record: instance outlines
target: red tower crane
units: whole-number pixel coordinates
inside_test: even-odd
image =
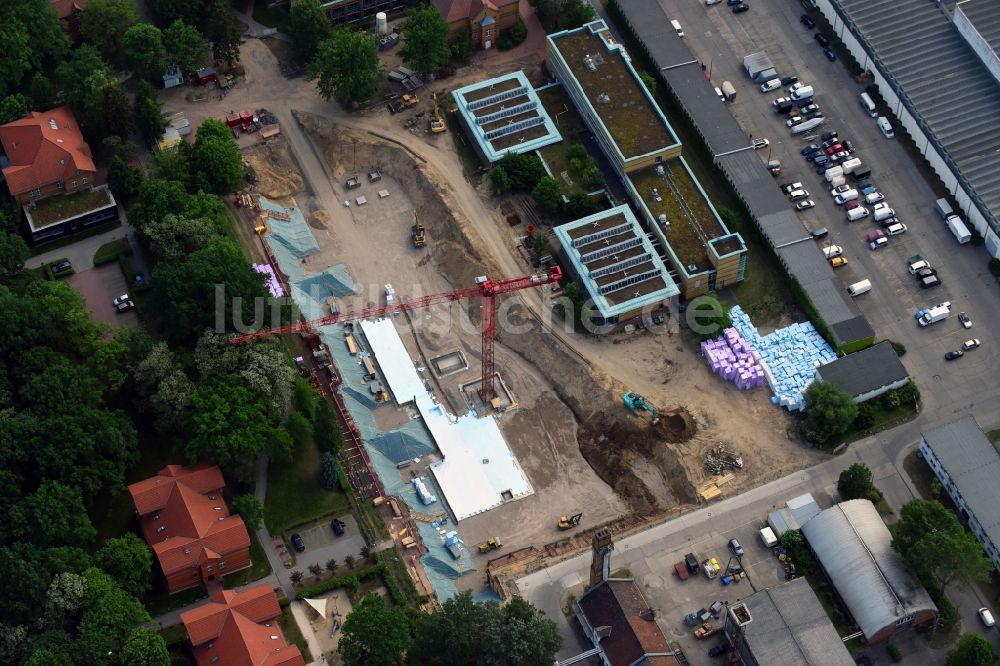
[[[545,272],[516,278],[501,280],[491,280],[484,276],[476,277],[476,286],[449,292],[429,295],[396,304],[366,308],[358,311],[333,313],[323,317],[275,328],[271,328],[232,337],[228,342],[235,344],[270,336],[303,331],[348,320],[378,318],[394,312],[408,311],[432,305],[478,297],[483,298],[482,317],[482,385],[479,393],[484,402],[488,404],[495,398],[493,345],[495,336],[496,297],[503,294],[557,282],[562,278],[562,271],[557,265]]]

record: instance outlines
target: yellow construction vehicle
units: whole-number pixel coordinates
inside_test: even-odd
[[[412,228],[412,232],[411,237],[414,247],[424,247],[426,244],[426,238],[424,226],[419,223],[415,223]]]
[[[561,516],[558,521],[558,528],[562,530],[567,530],[579,525],[583,514],[579,513],[568,517],[566,516]]]
[[[492,537],[477,546],[480,553],[486,553],[490,551],[500,549],[503,545],[499,537]]]
[[[442,133],[446,131],[446,126],[440,112],[440,106],[438,100],[437,93],[434,93],[433,97],[434,107],[434,117],[429,121],[430,127],[430,131],[433,133]]]
[[[401,98],[404,108],[409,108],[414,106],[418,104],[420,100],[418,96],[414,94],[403,94]]]

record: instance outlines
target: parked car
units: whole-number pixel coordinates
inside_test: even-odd
[[[979,339],[970,339],[963,343],[962,348],[965,352],[966,351],[977,348],[981,344]]]
[[[770,92],[777,89],[781,87],[781,81],[778,77],[767,81],[760,85],[760,89],[762,93]],[[735,13],[735,6],[734,11]]]
[[[733,554],[737,557],[742,557],[744,554],[744,550],[739,543],[737,539],[734,538],[729,540],[728,544],[729,548]]]
[[[821,33],[815,33],[814,38],[819,44],[823,48],[829,47],[830,43],[829,39]]]
[[[990,610],[984,607],[979,609],[977,613],[980,619],[986,627],[990,628],[995,626],[995,621],[993,616]]]
[[[874,251],[883,247],[888,244],[888,238],[884,237],[881,237],[869,243],[869,248]]]
[[[833,268],[837,268],[848,264],[848,258],[841,256],[837,256],[839,257],[834,257],[830,259],[830,263]]]
[[[699,565],[698,558],[692,553],[687,553],[684,558],[686,567],[690,572],[694,574],[698,573],[699,569]]]
[[[130,296],[126,293],[120,295],[113,300],[112,303],[113,306],[117,306],[122,303],[130,300]]]
[[[741,0],[727,0],[727,5],[732,6],[734,6],[741,3],[743,1]]]
[[[856,200],[851,200],[846,203],[844,207],[845,207],[845,210],[851,210],[860,206],[860,203]]]
[[[135,303],[131,300],[123,301],[115,306],[116,312],[121,313],[128,311],[135,308]]]
[[[808,29],[812,30],[815,26],[815,22],[809,15],[803,14],[800,19],[800,23]]]
[[[830,195],[835,197],[839,194],[849,191],[853,188],[851,185],[844,184],[837,187],[830,191]]]
[[[820,239],[825,238],[828,234],[828,229],[825,227],[821,227],[814,230],[810,233],[814,239]]]
[[[849,152],[842,150],[831,155],[830,156],[830,160],[832,163],[836,163],[846,159],[849,157]]]
[[[336,536],[341,536],[345,533],[345,529],[346,525],[342,520],[334,518],[331,522],[331,528]]]
[[[705,0],[705,2],[706,6],[710,6],[713,5],[718,4],[723,0]]]
[[[953,351],[946,352],[944,359],[949,361],[961,358],[965,353],[961,350],[957,350]],[[986,626],[993,626],[991,624]],[[985,624],[985,618],[984,620]]]
[[[907,232],[908,228],[905,224],[899,223],[891,225],[886,228],[886,234],[889,236],[894,236],[902,234]]]
[[[824,150],[829,156],[844,149],[841,143],[837,142],[832,144]]]
[[[726,654],[732,650],[732,647],[727,643],[721,643],[721,644],[713,646],[708,653],[710,657],[717,657]]]
[[[789,86],[799,81],[798,77],[793,75],[788,76],[781,78],[781,86]]]
[[[800,107],[799,112],[800,115],[806,115],[820,111],[819,104],[812,103],[804,106]]]
[[[798,201],[795,205],[796,209],[800,211],[808,209],[814,207],[815,205],[814,201],[810,199],[806,199]]]
[[[939,286],[943,283],[938,276],[934,275],[921,279],[919,283],[921,288],[928,289]]]
[[[759,150],[765,148],[769,146],[769,140],[765,138],[756,138],[752,140],[752,145],[755,150]]]
[[[930,267],[926,267],[918,269],[914,272],[915,277],[919,280],[928,277],[937,276],[937,270]]]
[[[853,200],[858,198],[858,194],[857,190],[851,189],[850,190],[837,194],[834,198],[834,203],[838,205],[842,205],[849,201]]]
[[[840,142],[837,137],[833,135],[830,139],[824,140],[821,146],[824,150]]]
[[[843,140],[842,144],[847,152],[852,154],[855,152],[855,148],[853,144],[850,140]]]
[[[963,328],[968,329],[972,327],[972,321],[964,311],[958,313],[958,319],[963,327]]]
[[[794,190],[802,189],[803,185],[801,182],[795,182],[791,183],[786,183],[781,185],[781,188],[784,193],[787,194]]]
[[[794,190],[788,194],[792,201],[796,201],[798,200],[807,198],[809,195],[809,191],[802,189],[800,190]]]
[[[795,102],[789,98],[785,97],[780,97],[772,101],[772,106],[778,107],[784,103],[788,103],[792,104]]]
[[[71,269],[72,267],[71,263],[67,260],[59,263],[51,267],[52,274],[57,274]]]
[[[884,195],[876,190],[877,191],[867,192],[865,193],[865,197],[866,203],[872,204],[881,202],[885,199]]]
[[[830,131],[826,132],[821,135],[821,141],[825,142],[830,140],[837,139],[838,133],[835,129]]]
[[[801,123],[804,122],[805,119],[797,115],[790,117],[786,122],[787,127],[792,127]]]
[[[826,258],[829,259],[843,254],[843,250],[842,247],[835,245],[831,245],[823,248],[822,250]]]
[[[824,48],[824,53],[827,58],[831,62],[836,62],[837,58],[835,51],[830,47]]]
[[[304,552],[305,546],[302,537],[297,533],[291,534],[291,540],[293,547],[296,552]]]
[[[735,14],[743,13],[749,11],[750,7],[747,3],[741,3],[734,6],[733,5],[732,12]]]
[[[804,156],[808,156],[814,153],[822,151],[822,149],[819,145],[815,144],[810,144],[800,150],[800,154]]]

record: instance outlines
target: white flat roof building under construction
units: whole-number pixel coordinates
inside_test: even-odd
[[[463,520],[511,501],[533,494],[533,488],[503,436],[494,417],[479,418],[471,413],[457,417],[447,412],[427,390],[391,319],[360,322],[361,328],[398,405],[414,402],[443,459],[429,466],[456,520]]]

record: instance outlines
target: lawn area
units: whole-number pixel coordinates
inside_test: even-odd
[[[313,658],[306,642],[291,612],[290,608],[286,606],[282,609],[282,613],[279,620],[282,631],[287,641],[298,646],[307,664],[312,662]]]
[[[1000,429],[988,431],[987,435],[992,443],[994,444],[996,449],[997,447],[1000,452],[1000,447],[995,446],[1000,444]]]
[[[42,228],[64,219],[78,215],[102,206],[108,205],[111,201],[107,189],[96,189],[83,191],[73,194],[51,196],[38,201],[28,208],[30,214],[36,228]]]
[[[341,515],[351,512],[348,500],[343,492],[323,490],[318,484],[319,450],[313,443],[303,446],[290,464],[271,464],[268,473],[268,483],[265,507],[265,523],[271,534],[280,534],[300,525],[331,515]]]
[[[912,420],[919,414],[920,410],[919,406],[909,405],[902,405],[893,409],[886,409],[881,406],[879,399],[869,401],[875,406],[874,423],[870,428],[862,430],[852,429],[828,441],[823,446],[829,450],[834,450],[842,446],[879,432],[887,430]]]
[[[268,559],[255,533],[250,533],[250,548],[251,566],[247,569],[223,577],[223,585],[225,589],[231,589],[260,579],[270,574],[272,570]]]
[[[154,573],[154,585],[152,590],[146,594],[142,601],[146,609],[154,619],[158,616],[170,611],[175,610],[207,598],[207,592],[204,586],[200,586],[172,594],[167,593],[164,579]]]

